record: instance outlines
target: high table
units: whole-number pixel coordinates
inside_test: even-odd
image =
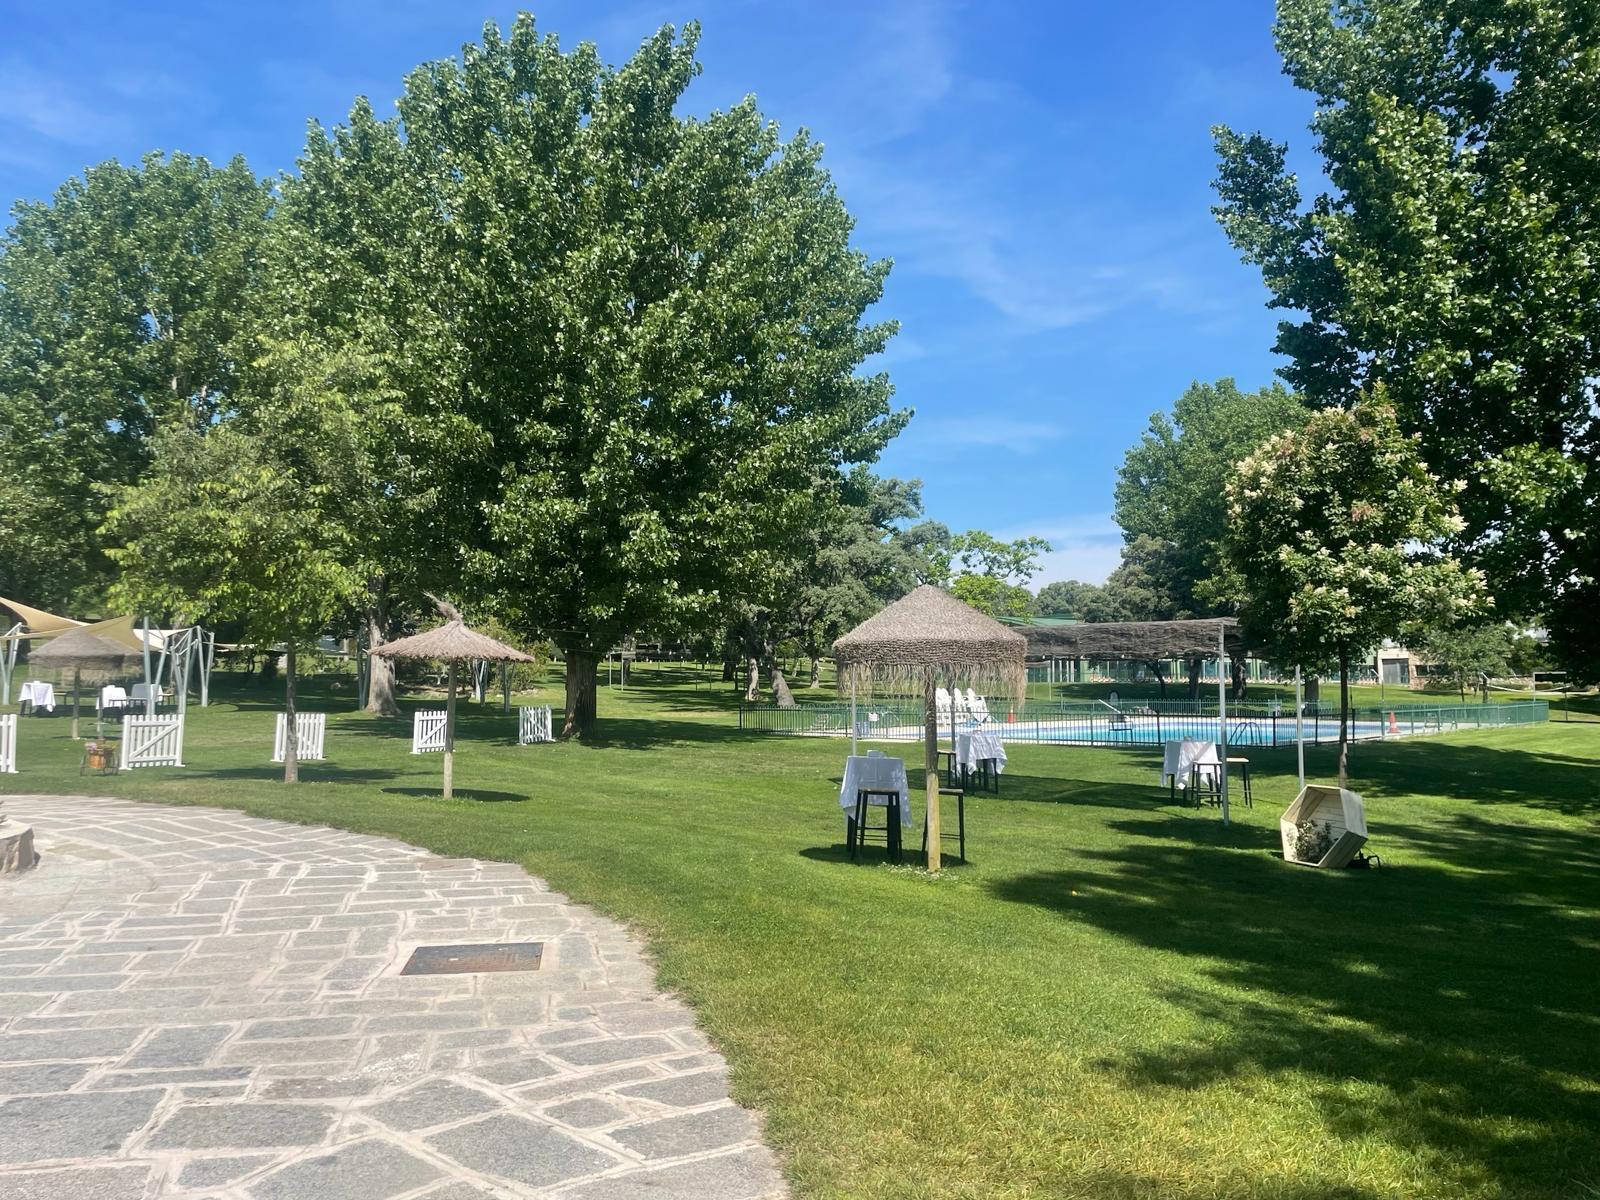
[[[840,807],[845,810],[847,821],[847,839],[854,845],[853,824],[861,792],[876,793],[867,797],[869,804],[887,807],[889,795],[898,796],[898,815],[901,834],[915,826],[910,797],[910,790],[904,760],[877,753],[847,756],[839,795]]]

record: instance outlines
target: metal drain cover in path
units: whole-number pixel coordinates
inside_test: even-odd
[[[416,975],[532,971],[540,968],[543,946],[542,942],[419,946],[401,970],[400,975]]]

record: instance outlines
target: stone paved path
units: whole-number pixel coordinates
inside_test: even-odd
[[[36,827],[41,866],[0,880],[0,1200],[144,1200],[158,1196],[236,1200],[456,1200],[534,1196],[579,1200],[768,1200],[785,1192],[752,1115],[728,1100],[725,1064],[696,1030],[687,1008],[655,990],[652,972],[625,931],[510,865],[440,858],[394,841],[204,809],[169,808],[93,798],[10,797],[7,812]],[[537,972],[406,977],[397,973],[417,945],[540,940],[545,954]]]

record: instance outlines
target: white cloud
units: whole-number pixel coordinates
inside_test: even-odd
[[[1061,437],[1063,430],[1059,426],[1044,422],[1019,420],[996,416],[977,418],[939,418],[913,423],[908,440],[943,449],[1002,448],[1018,454],[1030,454],[1039,449],[1041,443]]]
[[[1101,584],[1120,563],[1120,553],[1123,542],[1121,530],[1109,514],[1070,515],[1011,528],[996,534],[1006,541],[1026,536],[1044,537],[1051,544],[1052,550],[1040,558],[1041,569],[1029,585],[1035,591],[1048,583],[1071,579]]]
[[[52,74],[40,71],[13,56],[0,62],[0,124],[9,125],[48,140],[78,146],[94,145],[120,135],[130,128],[129,120],[118,111],[120,105],[110,104],[100,106],[85,102],[68,84],[68,73]]]

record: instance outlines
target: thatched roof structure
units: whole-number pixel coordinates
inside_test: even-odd
[[[73,670],[89,676],[113,676],[127,672],[142,664],[142,652],[123,643],[84,628],[77,628],[60,634],[30,653],[29,660],[34,667]]]
[[[918,684],[919,688],[948,681],[968,685],[997,685],[1018,699],[1024,695],[1026,638],[933,585],[922,585],[838,639],[833,645],[841,685],[851,682],[868,689],[873,682]]]
[[[1029,653],[1091,659],[1156,660],[1217,657],[1220,633],[1230,656],[1242,656],[1247,650],[1234,617],[1147,622],[1088,622],[1066,625],[1024,626]]]
[[[380,657],[447,661],[456,660],[481,660],[501,662],[536,662],[534,658],[515,648],[466,627],[461,613],[447,601],[431,596],[447,619],[446,623],[430,630],[373,647],[370,653]]]

